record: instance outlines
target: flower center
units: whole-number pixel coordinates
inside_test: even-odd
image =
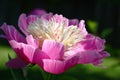
[[[54,40],[58,42],[60,42],[67,48],[69,48],[81,40],[83,37],[80,33],[81,31],[79,30],[81,29],[76,26],[71,25],[66,27],[66,22],[62,23],[64,22],[59,22],[59,23],[57,22],[53,19],[49,20],[41,19],[37,19],[37,20],[29,24],[28,29],[29,30],[27,30],[29,34],[33,35],[35,38],[39,38],[40,42],[40,45],[42,45],[43,41],[46,39]]]

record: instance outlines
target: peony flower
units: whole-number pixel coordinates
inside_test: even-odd
[[[2,26],[1,29],[4,31],[5,35],[5,36],[16,53],[17,54],[17,58],[11,60],[6,64],[9,66],[15,68],[20,68],[25,66],[28,64],[38,64],[41,68],[47,72],[55,74],[59,74],[64,72],[74,66],[78,64],[91,64],[89,63],[96,65],[96,66],[101,64],[103,59],[109,55],[110,54],[105,51],[104,50],[105,40],[93,35],[88,33],[85,28],[85,22],[86,21],[82,20],[80,22],[76,19],[72,19],[70,20],[66,18],[61,15],[56,14],[54,15],[51,13],[46,13],[45,11],[37,10],[33,12],[28,16],[25,15],[27,14],[21,14],[19,18],[18,25],[21,31],[22,31],[24,35],[20,34],[15,28],[14,26],[8,25],[5,22]]]

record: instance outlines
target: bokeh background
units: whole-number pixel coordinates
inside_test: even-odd
[[[70,19],[76,18],[80,20],[83,19],[86,21],[86,26],[87,30],[91,33],[99,36],[106,39],[106,49],[111,55],[111,56],[105,59],[103,65],[105,65],[107,68],[96,67],[90,64],[88,65],[78,65],[75,67],[71,69],[60,75],[56,75],[57,79],[55,80],[120,80],[120,0],[0,0],[0,25],[1,25],[5,22],[9,23],[8,24],[16,26],[16,28],[18,28],[18,24],[17,26],[19,16],[22,12],[23,13],[29,14],[30,11],[35,9],[36,8],[43,9],[47,11],[47,12],[51,12],[55,14],[61,14],[66,17]],[[11,73],[11,69],[10,69],[4,65],[8,60],[8,54],[10,54],[10,56],[15,57],[15,53],[14,52],[10,47],[6,39],[0,39],[0,80],[13,80],[12,74]],[[37,65],[33,67],[28,69],[28,80],[39,79],[37,80],[42,80],[41,76],[40,75],[40,70]],[[22,72],[23,74],[22,70],[13,70],[15,74],[18,78],[18,80],[25,80],[21,77],[23,77]],[[3,33],[0,29],[0,34],[4,34]]]

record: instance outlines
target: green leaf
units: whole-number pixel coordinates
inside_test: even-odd
[[[97,33],[98,29],[98,22],[90,20],[88,20],[87,23],[89,30],[93,33]]]
[[[17,79],[13,70],[14,69],[9,68],[12,76],[13,78],[13,80],[17,80]],[[8,59],[11,60],[12,59],[9,53],[8,54]]]
[[[110,35],[110,32],[111,34],[113,30],[111,29],[113,28],[108,28],[104,29],[101,33],[101,35],[104,39],[105,38],[109,35]]]

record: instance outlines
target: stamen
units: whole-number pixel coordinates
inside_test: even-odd
[[[72,46],[78,42],[83,38],[81,34],[80,33],[80,28],[76,27],[78,26],[74,26],[72,25],[67,27],[64,25],[66,25],[65,21],[64,23],[59,22],[61,23],[56,22],[54,19],[48,20],[50,21],[42,19],[38,19],[32,23],[30,23],[30,25],[28,27],[28,33],[31,34],[35,37],[39,38],[40,40],[40,42],[42,42],[46,39],[50,39],[53,40],[60,42],[64,44],[66,48],[68,48]]]

